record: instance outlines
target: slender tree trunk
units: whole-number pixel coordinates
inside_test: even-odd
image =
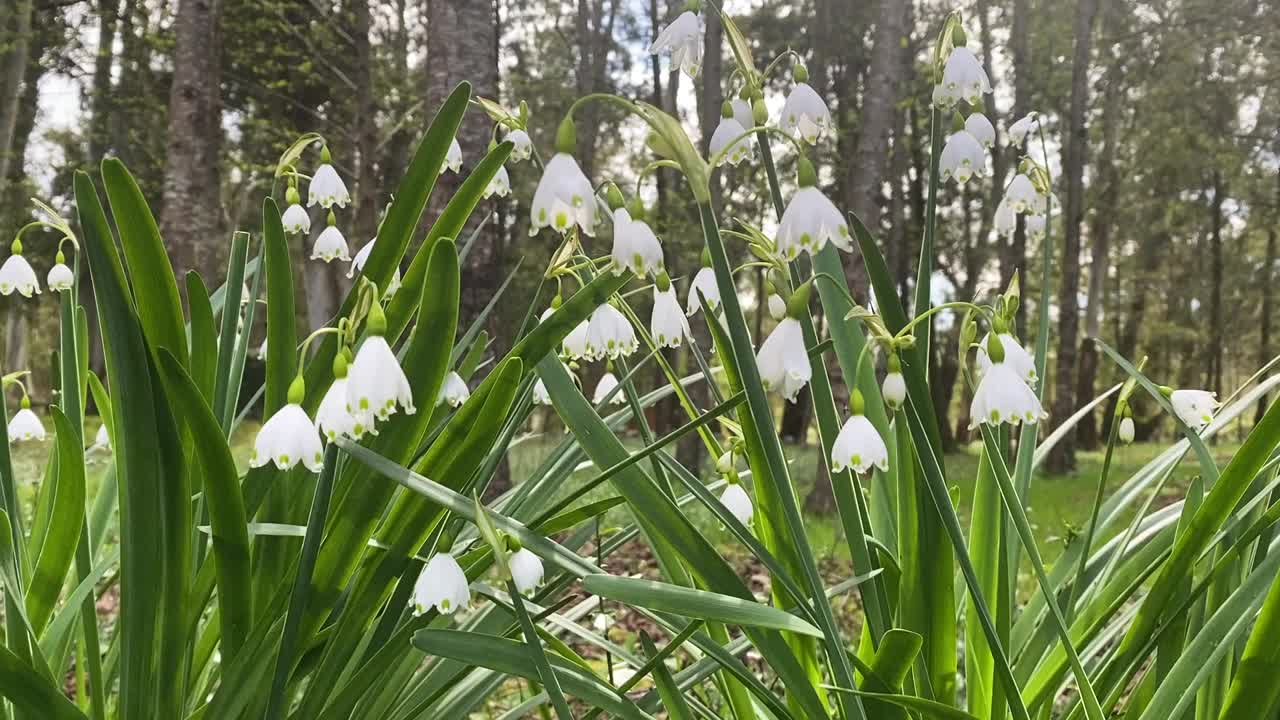
[[[1098,0],[1080,0],[1076,8],[1074,33],[1075,39],[1066,159],[1064,168],[1067,187],[1064,221],[1065,228],[1058,299],[1059,325],[1053,418],[1057,423],[1065,420],[1076,410],[1075,377],[1079,324],[1078,304],[1081,236],[1081,228],[1085,209],[1083,173],[1087,157],[1087,141],[1086,113],[1088,102],[1088,74],[1094,20],[1098,9]],[[1050,457],[1050,467],[1060,473],[1075,468],[1075,439],[1069,432],[1056,447]]]
[[[377,170],[377,108],[374,98],[375,75],[370,34],[371,24],[369,0],[353,0],[355,60],[356,96],[355,123],[357,160],[355,176],[356,183],[356,216],[351,238],[352,251],[369,241],[376,231],[380,207],[378,191],[381,178]]]
[[[119,0],[99,0],[97,8],[99,25],[98,34],[98,45],[95,58],[91,95],[91,113],[88,148],[90,163],[96,163],[106,154],[110,141],[110,128],[109,121],[112,105],[112,72]]]
[[[220,17],[222,0],[181,0],[175,22],[174,71],[169,103],[168,137],[161,223],[179,279],[195,269],[212,287],[222,275],[222,248],[226,245],[221,200],[220,154],[222,138],[221,117]]]
[[[1222,296],[1222,287],[1224,279],[1223,233],[1223,200],[1227,191],[1226,184],[1219,169],[1215,168],[1212,173],[1213,195],[1210,208],[1211,218],[1210,247],[1210,295],[1209,299],[1210,339],[1207,355],[1205,386],[1215,392],[1223,392],[1223,367],[1225,338]]]
[[[1030,0],[1014,0],[1011,36],[1010,41],[1014,74],[1014,98],[1013,115],[1015,119],[1023,117],[1031,111],[1031,73],[1032,63],[1029,38]],[[1007,287],[1015,272],[1026,268],[1027,242],[1024,219],[1019,215],[1013,236],[1007,240],[1001,239],[1002,252],[1000,258],[1001,287]],[[1015,313],[1015,326],[1019,337],[1024,337],[1026,332],[1025,318],[1027,303],[1019,303]],[[1026,152],[1028,139],[1016,150],[1019,156]]]
[[[851,210],[861,218],[866,226],[878,235],[881,227],[881,198],[883,182],[890,155],[890,141],[897,97],[902,78],[901,48],[906,29],[908,2],[883,2],[879,3],[874,34],[874,45],[860,115],[861,122],[850,169]],[[861,262],[849,262],[846,267],[861,267]]]
[[[14,157],[14,140],[29,56],[29,43],[32,30],[33,5],[31,0],[16,0],[0,20],[0,66],[3,70],[0,74],[0,179],[8,179],[10,167],[21,160]]]

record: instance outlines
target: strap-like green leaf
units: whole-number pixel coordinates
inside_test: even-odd
[[[47,718],[51,720],[85,720],[84,714],[62,693],[62,689],[39,675],[31,666],[20,659],[7,648],[0,645],[0,694],[7,698],[23,716],[33,718]]]
[[[808,622],[779,608],[738,597],[642,579],[596,574],[584,578],[584,588],[590,593],[630,605],[678,614],[687,617],[743,626],[783,630],[813,637],[822,637],[821,631]]]
[[[85,498],[85,468],[80,436],[59,407],[50,407],[56,430],[58,458],[57,468],[58,476],[50,521],[31,580],[26,588],[27,596],[26,600],[28,615],[37,636],[42,632],[51,615],[74,556],[84,518]]]

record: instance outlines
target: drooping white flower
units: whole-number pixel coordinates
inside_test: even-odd
[[[25,297],[29,298],[41,292],[35,272],[24,256],[15,252],[0,267],[0,295],[8,296],[16,291]]]
[[[46,438],[46,431],[38,416],[29,408],[29,400],[23,397],[23,406],[8,423],[8,438],[10,442],[29,441],[33,440],[42,441]]]
[[[1005,422],[1014,425],[1022,423],[1033,424],[1047,416],[1037,396],[1024,379],[1024,375],[1009,362],[1005,361],[994,363],[982,376],[971,404],[969,429],[975,429],[980,423],[995,426]]]
[[[980,61],[972,51],[965,47],[955,47],[945,62],[941,86],[944,104],[948,106],[953,105],[961,98],[971,105],[979,105],[983,94],[992,92],[992,88],[987,74]]]
[[[1135,425],[1132,418],[1127,416],[1121,419],[1117,432],[1118,438],[1122,443],[1128,444],[1133,442],[1135,438]]]
[[[352,260],[347,277],[352,278],[358,272],[362,271],[372,252],[376,241],[376,237],[363,246],[356,254]]]
[[[683,338],[690,333],[688,321],[679,304],[674,288],[669,283],[666,290],[661,290],[655,285],[653,295],[653,307],[650,328],[650,333],[657,346],[675,348],[681,346]]]
[[[783,319],[761,345],[756,356],[762,383],[766,389],[780,393],[790,402],[795,402],[798,392],[811,380],[812,370],[800,323],[793,317]]]
[[[1018,173],[1010,183],[1005,192],[1003,201],[1008,202],[1014,211],[1019,214],[1040,213],[1044,211],[1045,205],[1045,198],[1035,188],[1031,180],[1026,174]]]
[[[993,218],[994,228],[997,234],[1002,235],[1010,235],[1015,231],[1017,215],[1005,197],[998,204]]]
[[[1027,384],[1035,383],[1038,379],[1035,361],[1031,354],[1026,351],[1010,333],[1004,332],[998,335],[1004,354],[1004,363],[1010,365]],[[991,367],[992,363],[987,350],[991,337],[989,332],[980,342],[976,352],[977,372],[980,379]]]
[[[466,383],[456,371],[450,371],[443,381],[437,404],[446,403],[451,407],[456,408],[465,402],[470,396],[470,391]]]
[[[315,424],[317,429],[326,440],[332,442],[341,436],[359,440],[367,431],[376,434],[376,430],[363,422],[353,413],[349,411],[347,403],[347,377],[344,375],[335,379],[326,392],[316,412]]]
[[[455,137],[451,142],[440,170],[441,175],[447,170],[456,173],[460,172],[463,158],[461,147]]]
[[[725,151],[723,160],[735,166],[753,156],[755,147],[749,137],[743,137],[747,130],[735,117],[722,117],[709,142],[709,152],[713,156]],[[731,148],[725,153],[726,147]]]
[[[614,274],[620,274],[625,270],[629,270],[639,276],[660,272],[663,267],[663,251],[658,239],[648,224],[643,220],[633,220],[629,212],[624,208],[618,208],[613,215],[613,225],[614,241],[611,255]]]
[[[738,482],[730,482],[726,487],[721,496],[720,501],[738,521],[745,525],[751,525],[753,518],[753,505],[750,496]]]
[[[638,350],[638,342],[633,328],[627,318],[616,308],[606,303],[594,309],[588,324],[585,346],[587,359],[596,360],[607,358],[614,359],[620,356],[627,356]]]
[[[513,129],[506,135],[505,139],[514,145],[508,158],[513,162],[520,162],[529,159],[532,155],[533,146],[531,138],[526,131],[519,129]]]
[[[901,407],[906,398],[907,390],[904,377],[900,372],[890,371],[886,376],[882,385],[882,396],[885,401],[890,407],[895,409]]]
[[[619,381],[613,373],[607,371],[599,380],[593,392],[592,403],[598,406],[608,400],[613,404],[620,405],[626,402],[625,394],[621,392],[614,392],[619,385]]]
[[[769,295],[767,302],[767,306],[771,317],[776,321],[780,321],[786,317],[787,308],[786,307],[786,302],[777,292]]]
[[[534,195],[531,207],[531,225],[530,234],[534,235],[544,227],[551,227],[563,235],[576,224],[589,236],[594,236],[598,213],[592,185],[572,155],[562,152],[555,154],[546,165]]]
[[[508,563],[513,582],[520,593],[527,595],[531,594],[542,584],[544,569],[541,558],[527,549],[522,547],[510,556]]]
[[[820,95],[806,82],[797,82],[792,88],[783,106],[779,125],[784,131],[793,132],[810,144],[814,144],[822,133],[832,131],[834,126],[828,107]]]
[[[859,475],[874,467],[886,472],[888,468],[888,451],[883,439],[869,419],[860,412],[848,418],[842,427],[832,447],[831,467],[834,472],[843,472],[847,467]]]
[[[951,135],[944,146],[939,162],[940,177],[944,182],[954,177],[958,184],[964,184],[976,174],[983,175],[986,168],[986,153],[982,145],[972,134],[964,129]]]
[[[332,212],[330,212],[327,226],[319,235],[314,244],[310,259],[318,259],[328,263],[336,259],[346,262],[350,262],[349,249],[346,239],[336,225],[336,220]]]
[[[70,290],[74,283],[74,274],[70,267],[66,265],[63,261],[59,260],[50,270],[46,279],[48,287],[53,291],[57,292]],[[61,252],[57,253],[61,258]]]
[[[964,129],[976,138],[982,146],[989,149],[995,144],[995,129],[993,125],[986,115],[980,112],[974,112],[968,116],[965,122]]]
[[[702,305],[699,296],[704,299],[709,309],[714,311],[722,302],[713,268],[706,266],[702,266],[691,281],[686,302],[686,314],[691,317],[699,311]]]
[[[816,254],[830,241],[845,252],[853,250],[848,226],[839,210],[820,190],[813,186],[806,186],[799,189],[793,197],[784,212],[777,231],[776,242],[778,251],[791,261],[802,251]]]
[[[429,559],[415,583],[413,597],[415,614],[424,614],[433,607],[443,614],[450,614],[460,608],[464,608],[469,604],[470,596],[469,583],[463,570],[450,552],[438,552]]]
[[[648,49],[649,54],[657,54],[669,51],[672,55],[672,64],[678,67],[690,77],[697,77],[702,61],[704,44],[703,40],[704,22],[700,15],[691,11],[685,11],[659,33]]]
[[[577,325],[565,338],[563,342],[563,348],[565,355],[572,359],[576,360],[587,359],[589,355],[588,345],[587,341],[589,324],[589,320],[584,320]]]
[[[552,401],[543,381],[540,377],[534,385],[532,393],[534,404],[547,406],[551,405]]]
[[[305,208],[299,203],[295,202],[288,207],[280,218],[285,232],[289,234],[308,234],[311,226],[311,222],[309,214]]]
[[[111,449],[111,443],[106,423],[99,424],[92,447],[108,451]]]
[[[323,208],[328,209],[335,205],[343,209],[350,201],[349,190],[328,159],[328,148],[322,150],[322,162],[313,175],[308,188],[308,207],[319,204]]]
[[[1028,237],[1034,240],[1040,240],[1044,238],[1046,233],[1046,216],[1042,214],[1032,214],[1025,217],[1025,228]]]
[[[1210,391],[1182,389],[1173,391],[1169,396],[1169,400],[1177,416],[1184,424],[1197,431],[1201,430],[1211,422],[1215,411],[1220,405],[1216,398],[1216,393]]]
[[[733,117],[744,129],[750,129],[756,126],[752,104],[747,100],[737,97],[730,101]]]
[[[501,197],[505,197],[510,194],[511,189],[509,175],[505,167],[501,165],[490,181],[484,192],[483,197],[487,199],[495,195]]]
[[[320,472],[323,460],[321,438],[311,419],[297,402],[290,402],[282,407],[263,424],[256,437],[250,460],[250,467],[261,467],[272,461],[280,471],[291,469],[300,462],[311,472]]]
[[[398,405],[408,415],[416,412],[409,383],[394,353],[383,336],[374,333],[364,340],[350,366],[347,388],[347,409],[366,425],[372,426],[375,420],[385,420],[395,413]]]
[[[1014,146],[1021,146],[1026,139],[1029,133],[1034,132],[1039,126],[1038,112],[1032,111],[1009,126],[1007,136],[1007,144]]]

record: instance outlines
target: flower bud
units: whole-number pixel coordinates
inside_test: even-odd
[[[798,287],[792,295],[787,305],[787,315],[792,318],[799,319],[808,315],[808,307],[810,298],[812,283],[812,279]]]
[[[802,155],[798,158],[797,167],[797,180],[799,188],[812,187],[817,185],[816,171],[811,161],[806,156]]]
[[[762,98],[757,98],[752,101],[752,112],[753,120],[756,126],[765,126],[768,122],[769,116],[768,109]]]
[[[1119,440],[1126,444],[1132,443],[1135,438],[1135,426],[1132,417],[1125,417],[1121,418],[1117,433]]]
[[[555,145],[557,152],[572,154],[576,148],[576,127],[571,116],[566,116],[562,121],[557,129]]]
[[[621,191],[616,184],[611,181],[605,185],[605,199],[611,211],[615,211],[625,206],[626,202],[624,197]]]
[[[787,309],[786,303],[780,295],[776,294],[770,294],[767,301],[770,316],[776,321],[780,321],[786,317]]]
[[[797,63],[793,68],[793,78],[796,83],[807,83],[809,78],[809,74],[805,65],[801,63]]]

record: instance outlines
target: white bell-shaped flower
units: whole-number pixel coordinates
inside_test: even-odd
[[[894,409],[901,407],[906,398],[907,392],[904,376],[899,372],[891,372],[886,375],[882,385],[882,396],[887,404]]]
[[[107,451],[111,451],[111,443],[109,434],[107,429],[107,425],[104,423],[99,425],[92,447],[101,449]]]
[[[1117,432],[1118,439],[1123,443],[1128,444],[1133,442],[1136,434],[1134,420],[1130,417],[1125,416],[1121,420]]]
[[[738,120],[733,117],[722,117],[709,142],[709,153],[714,156],[724,152],[723,160],[735,166],[753,156],[755,147],[750,137],[743,137],[748,128],[742,126]]]
[[[690,77],[697,77],[702,61],[704,44],[703,40],[704,22],[700,15],[691,11],[685,11],[659,33],[648,49],[649,54],[658,54],[664,52],[670,52],[672,56],[672,64],[678,67]]]
[[[739,482],[730,482],[725,488],[719,500],[735,518],[744,525],[751,525],[753,518],[753,506],[751,498]]]
[[[1035,132],[1039,127],[1039,118],[1038,113],[1032,111],[1009,126],[1007,134],[1007,143],[1012,146],[1021,146],[1031,132]]]
[[[291,469],[300,462],[313,473],[321,471],[323,459],[321,438],[315,426],[300,404],[301,397],[295,397],[291,389],[289,403],[283,406],[266,421],[258,432],[250,458],[250,467],[261,467],[272,461],[280,471]]]
[[[586,358],[590,360],[609,359],[630,355],[638,349],[638,342],[633,328],[627,318],[616,308],[606,302],[594,310],[589,321],[585,340]]]
[[[1046,234],[1046,216],[1042,214],[1032,214],[1026,216],[1024,223],[1027,235],[1030,239],[1037,240],[1042,240]]]
[[[827,104],[807,82],[797,82],[792,88],[783,106],[779,125],[784,131],[796,134],[809,144],[814,144],[820,135],[835,128]]]
[[[307,234],[310,232],[311,222],[309,214],[305,208],[299,203],[294,202],[286,209],[281,218],[284,231],[288,234]]]
[[[625,394],[621,391],[615,392],[619,382],[615,375],[610,371],[606,371],[606,373],[601,377],[596,386],[593,393],[592,402],[596,406],[608,401],[615,405],[620,405],[626,402]]]
[[[588,359],[589,355],[587,339],[589,326],[589,320],[584,320],[566,335],[562,345],[565,355],[574,360]]]
[[[661,290],[656,284],[653,293],[653,307],[650,328],[651,337],[657,346],[675,348],[681,346],[683,338],[691,333],[688,321],[680,305],[674,289],[668,281],[666,290]]]
[[[592,185],[572,155],[563,152],[555,154],[545,166],[543,175],[535,191],[531,207],[531,225],[530,234],[534,235],[544,227],[551,227],[562,235],[566,233],[576,224],[589,236],[594,236],[598,213]]]
[[[721,297],[713,268],[706,266],[702,266],[691,281],[686,301],[686,314],[691,317],[701,309],[702,305],[700,297],[704,299],[709,309],[713,310],[717,309],[721,302]]]
[[[57,260],[54,266],[50,269],[46,279],[48,287],[53,291],[58,292],[72,289],[75,280],[73,272],[70,267],[66,265],[61,252],[57,254]]]
[[[10,442],[31,441],[43,441],[46,437],[46,431],[38,416],[30,409],[28,397],[24,396],[22,402],[22,406],[8,423],[8,438]]]
[[[939,162],[940,177],[944,181],[954,178],[958,184],[964,184],[975,175],[985,174],[986,162],[986,152],[982,145],[972,134],[964,129],[951,135],[944,146]]]
[[[509,155],[509,159],[513,162],[519,162],[527,160],[532,156],[533,146],[531,138],[526,131],[519,129],[513,129],[505,135],[505,140],[512,143],[513,147]]]
[[[998,235],[1011,235],[1016,229],[1016,221],[1017,215],[1008,201],[1007,198],[1003,198],[997,206],[993,219],[993,227]]]
[[[749,101],[739,97],[736,97],[729,102],[732,110],[732,116],[744,129],[750,129],[756,126],[752,105]]]
[[[1216,398],[1216,393],[1210,391],[1182,389],[1173,391],[1169,396],[1169,400],[1177,416],[1184,424],[1197,431],[1201,430],[1213,420],[1214,413],[1220,405]]]
[[[778,392],[790,402],[795,402],[798,393],[811,379],[812,369],[800,323],[794,317],[788,317],[781,321],[760,346],[757,356],[757,362],[763,386],[767,390]]]
[[[874,466],[883,472],[888,470],[888,450],[882,437],[867,417],[859,412],[848,418],[842,427],[832,447],[831,468],[834,472],[842,472],[847,468],[858,474],[865,473]]]
[[[502,197],[506,197],[511,192],[510,179],[505,166],[501,166],[490,181],[484,192],[483,197],[487,199],[495,195]]]
[[[974,112],[967,117],[964,125],[964,129],[977,139],[982,146],[989,149],[995,145],[995,129],[993,125],[986,115],[980,112]]]
[[[845,252],[852,251],[852,242],[848,226],[839,210],[820,190],[811,185],[801,187],[792,198],[784,212],[777,231],[776,242],[778,251],[789,260],[795,259],[801,251],[816,254],[830,241]]]
[[[634,220],[626,209],[620,207],[613,212],[613,225],[614,241],[611,255],[614,274],[620,274],[625,270],[629,270],[639,276],[643,276],[661,271],[663,267],[663,252],[660,242],[648,224],[643,220]]]
[[[394,353],[381,333],[385,330],[385,319],[378,303],[373,303],[368,326],[369,335],[362,343],[351,364],[348,377],[347,394],[348,409],[370,427],[374,419],[385,420],[400,407],[408,415],[416,412],[409,383]]]
[[[311,257],[314,260],[318,259],[328,263],[336,259],[347,263],[351,260],[347,241],[336,225],[336,219],[332,211],[330,211],[327,225],[317,238],[313,246]]]
[[[985,94],[993,91],[987,74],[980,61],[972,51],[965,47],[957,47],[952,50],[944,66],[942,82],[944,101],[949,106],[962,99],[971,105],[978,105]]]
[[[470,391],[465,381],[456,371],[450,371],[445,377],[440,390],[437,404],[446,403],[453,408],[461,406],[470,396]]]
[[[1024,174],[1020,173],[1013,178],[1005,192],[1003,202],[1008,202],[1013,211],[1020,214],[1039,213],[1044,212],[1045,204],[1045,198],[1036,189],[1030,178]]]
[[[1022,423],[1033,424],[1047,416],[1038,397],[1024,379],[1024,375],[999,353],[994,354],[1000,357],[982,376],[971,404],[969,429],[977,428],[980,423],[995,426],[1005,422],[1014,425]]]
[[[447,552],[438,552],[429,559],[415,583],[413,595],[415,614],[421,615],[434,608],[443,614],[449,614],[468,605],[470,601],[469,583],[465,573],[451,553]]]
[[[441,175],[447,170],[458,174],[461,170],[463,157],[461,147],[455,137],[451,142],[440,170]]]
[[[0,295],[8,296],[16,291],[25,297],[29,298],[41,292],[35,271],[25,258],[19,253],[13,253],[0,267]]]
[[[1004,354],[1004,362],[1012,367],[1027,384],[1035,383],[1038,379],[1035,361],[1031,354],[1027,352],[1009,332],[1002,332],[998,334]],[[977,374],[980,379],[991,367],[992,363],[987,350],[991,337],[989,333],[979,344],[976,354]]]
[[[521,548],[512,553],[508,560],[508,564],[513,582],[520,593],[530,596],[542,583],[544,575],[544,567],[541,558],[526,548]]]
[[[350,194],[345,184],[331,163],[329,151],[326,147],[322,149],[321,158],[322,163],[316,170],[311,179],[308,189],[308,207],[319,204],[323,208],[328,209],[335,205],[344,209],[350,201]]]
[[[316,413],[315,425],[317,429],[326,440],[332,442],[341,436],[359,440],[367,431],[376,434],[376,430],[366,425],[354,414],[347,409],[347,379],[345,375],[335,379],[322,399]]]

